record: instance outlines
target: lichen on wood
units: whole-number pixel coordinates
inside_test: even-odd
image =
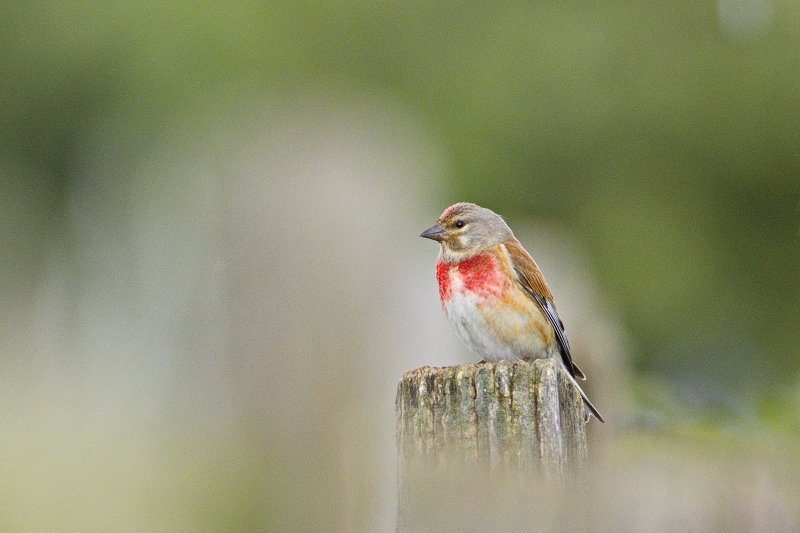
[[[398,387],[396,402],[398,452],[401,460],[415,456],[425,457],[436,463],[459,457],[467,462],[485,461],[494,469],[510,467],[542,471],[545,475],[559,477],[585,464],[587,454],[582,400],[553,359],[541,359],[529,363],[524,361],[477,365],[469,364],[444,368],[423,367],[405,373]]]
[[[563,480],[583,471],[587,462],[584,408],[580,395],[554,360],[544,359],[531,362],[520,361],[462,365],[444,368],[423,367],[405,373],[397,388],[396,406],[399,498],[398,531],[417,530],[409,525],[415,521],[414,510],[418,496],[431,490],[430,484],[449,479],[448,472],[463,476],[471,472],[532,480],[540,479]],[[415,488],[426,485],[421,492]]]
[[[397,533],[431,531],[462,531],[482,521],[488,523],[501,506],[513,509],[521,523],[535,515],[536,497],[524,497],[541,489],[542,483],[561,482],[583,474],[587,463],[586,436],[582,399],[554,359],[462,365],[444,368],[423,367],[405,373],[397,388],[398,515]],[[507,505],[514,501],[523,501],[521,505]]]

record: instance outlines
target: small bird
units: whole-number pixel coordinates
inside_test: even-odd
[[[586,378],[572,359],[569,344],[551,292],[537,264],[522,246],[502,217],[490,210],[471,203],[458,203],[447,208],[435,224],[419,236],[437,241],[440,245],[436,273],[442,306],[450,324],[468,348],[477,353],[486,361],[556,358],[581,395],[588,412],[600,421],[605,422],[575,380]]]

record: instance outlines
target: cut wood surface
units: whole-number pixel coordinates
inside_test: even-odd
[[[426,484],[425,491],[448,470],[463,472],[489,472],[493,475],[530,478],[532,484],[544,479],[561,480],[583,472],[587,462],[587,451],[583,404],[580,395],[554,360],[544,359],[528,363],[523,361],[464,365],[441,368],[423,367],[405,373],[398,386],[396,401],[399,507],[397,532],[418,531],[413,525],[417,488]]]

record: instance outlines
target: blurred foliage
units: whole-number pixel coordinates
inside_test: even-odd
[[[40,170],[40,176],[16,174],[12,190],[41,196],[42,211],[17,241],[4,234],[6,250],[24,241],[27,253],[5,255],[4,276],[34,270],[47,228],[58,230],[70,184],[80,179],[82,141],[102,116],[126,117],[122,144],[157,143],[166,122],[202,107],[225,105],[226,95],[250,90],[321,91],[336,89],[388,94],[425,119],[440,138],[450,165],[452,198],[481,202],[510,217],[552,219],[574,229],[588,250],[605,286],[618,303],[639,343],[635,362],[642,371],[670,372],[690,360],[710,340],[758,348],[745,354],[769,360],[769,383],[794,377],[800,359],[799,222],[800,178],[800,105],[796,96],[800,80],[800,8],[794,3],[700,2],[379,2],[37,2],[0,2],[0,147],[6,158]],[[737,368],[738,361],[717,353],[716,363]],[[667,348],[677,342],[686,347],[680,352]]]

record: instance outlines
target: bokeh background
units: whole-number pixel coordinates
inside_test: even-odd
[[[437,246],[417,236],[455,201],[473,201],[503,214],[549,279],[592,397],[609,423],[589,425],[592,471],[583,494],[542,501],[534,531],[800,531],[800,6],[780,0],[548,2],[32,2],[0,1],[0,528],[4,531],[394,531],[395,509],[394,387],[405,369],[474,361],[451,332],[439,307],[433,269]],[[516,528],[512,508],[474,530]]]

